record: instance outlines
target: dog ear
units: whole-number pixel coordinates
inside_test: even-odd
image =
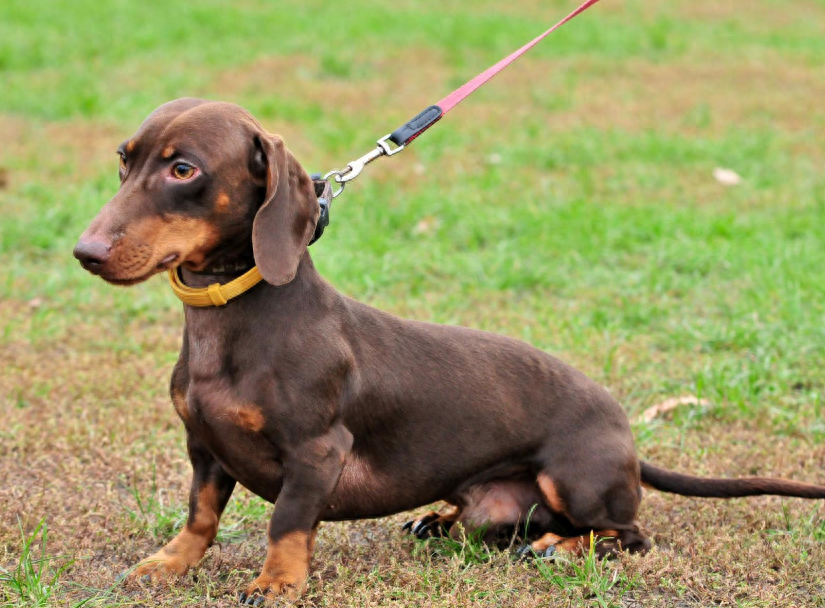
[[[254,149],[250,167],[254,175],[266,178],[266,191],[264,201],[254,218],[252,233],[253,253],[256,264],[265,281],[273,285],[282,285],[291,281],[295,276],[300,261],[313,234],[320,212],[312,181],[278,136],[261,134],[254,137]]]

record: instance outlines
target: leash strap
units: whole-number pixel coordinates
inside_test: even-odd
[[[398,153],[438,121],[455,106],[536,45],[554,31],[598,2],[600,0],[586,0],[583,4],[563,19],[541,34],[446,96],[436,104],[428,107],[402,126],[377,141],[377,147],[366,155],[349,163],[345,169],[331,171],[325,175],[324,179],[332,178],[341,188],[331,194],[333,198],[341,194],[346,184],[356,178],[366,165],[383,156],[392,156]],[[394,149],[389,142],[395,145]]]

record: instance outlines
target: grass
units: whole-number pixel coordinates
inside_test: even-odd
[[[48,527],[42,519],[28,537],[20,526],[21,545],[19,561],[13,572],[0,567],[0,583],[11,598],[24,605],[37,606],[47,606],[54,593],[61,575],[72,565],[71,560],[57,566],[53,564],[59,557],[49,556],[47,549]]]
[[[573,560],[557,557],[551,561],[537,560],[536,564],[539,574],[548,581],[562,593],[593,604],[603,608],[621,605],[617,600],[633,587],[634,581],[628,578],[625,573],[614,568],[606,561],[599,559],[595,553],[596,540],[591,532],[589,550],[582,560]]]
[[[149,533],[162,543],[168,542],[185,523],[187,516],[187,506],[185,502],[177,502],[170,500],[166,492],[157,486],[156,470],[153,470],[149,492],[143,493],[136,482],[129,487],[129,493],[137,508],[126,507],[127,512],[131,519],[137,523],[139,528]]]
[[[825,107],[823,3],[800,0],[791,12],[780,0],[666,0],[601,2],[557,33],[467,101],[401,155],[372,165],[333,206],[331,226],[312,252],[320,271],[343,292],[401,316],[472,326],[522,338],[584,370],[618,396],[632,418],[666,398],[691,393],[708,405],[678,408],[667,419],[633,423],[641,456],[663,466],[713,475],[764,474],[823,481],[825,325]],[[80,270],[70,253],[77,236],[117,187],[115,149],[153,108],[171,98],[194,95],[240,102],[285,139],[308,169],[326,171],[366,152],[375,140],[571,10],[570,0],[352,2],[332,15],[328,3],[252,0],[179,4],[55,0],[37,8],[20,0],[0,2],[0,420],[0,568],[0,604],[25,605],[8,574],[44,567],[45,605],[232,605],[234,593],[258,573],[269,506],[241,489],[232,498],[219,539],[196,573],[173,587],[113,587],[116,576],[156,549],[185,518],[189,472],[182,430],[165,392],[180,340],[181,307],[160,278],[126,291],[109,287]],[[384,520],[322,526],[304,606],[674,606],[824,606],[823,505],[768,497],[714,503],[649,493],[640,517],[656,544],[650,555],[603,562],[521,564],[469,537],[453,545],[418,545],[398,532],[408,513]],[[712,177],[716,167],[737,171],[742,183],[725,187]],[[40,562],[46,528],[52,561]]]
[[[418,544],[422,549],[430,552],[434,556],[446,558],[457,558],[469,566],[487,563],[496,557],[496,551],[482,540],[487,530],[484,526],[471,531],[466,531],[461,524],[457,524],[460,528],[460,535],[455,538],[448,536],[431,538]]]

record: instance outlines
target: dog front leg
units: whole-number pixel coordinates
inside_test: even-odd
[[[308,572],[311,555],[314,545],[316,526],[339,479],[346,457],[352,447],[352,436],[343,426],[338,426],[325,435],[293,447],[283,462],[284,481],[269,524],[267,556],[260,574],[240,596],[240,603],[259,605],[263,598],[274,599],[281,595],[294,600],[302,594]]]
[[[190,568],[197,565],[217,535],[219,519],[232,493],[236,482],[223,469],[206,449],[191,434],[187,436],[187,445],[193,473],[189,499],[189,513],[187,521],[180,533],[159,551],[138,564],[130,576],[137,577],[147,576],[153,579],[184,575]]]

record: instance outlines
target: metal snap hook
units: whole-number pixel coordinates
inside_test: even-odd
[[[334,182],[340,184],[340,187],[337,191],[333,189],[330,196],[334,199],[338,197],[343,191],[347,182],[345,180],[341,180],[341,176],[347,171],[345,170],[332,170],[323,176],[323,180],[328,180],[331,176]]]

